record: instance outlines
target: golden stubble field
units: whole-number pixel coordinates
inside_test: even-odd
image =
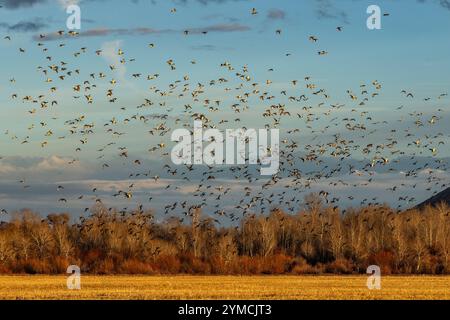
[[[367,277],[363,276],[181,276],[81,276],[81,290],[71,290],[67,289],[65,276],[0,275],[0,299],[7,299],[269,299],[423,299],[450,299],[450,277],[426,276],[388,276],[382,277],[382,290],[369,290],[366,286]]]

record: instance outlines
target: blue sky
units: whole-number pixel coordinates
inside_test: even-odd
[[[414,138],[431,141],[430,146],[438,146],[437,141],[448,142],[449,96],[438,97],[450,89],[450,4],[446,1],[372,1],[358,0],[264,1],[190,0],[170,1],[76,0],[81,9],[82,24],[79,37],[52,39],[55,31],[65,29],[67,15],[64,8],[65,0],[0,0],[0,48],[2,52],[0,88],[0,122],[3,135],[0,141],[0,172],[3,176],[3,186],[0,190],[0,208],[19,209],[22,195],[15,186],[18,180],[27,179],[38,189],[47,175],[51,176],[49,190],[62,181],[91,180],[105,181],[107,177],[97,172],[98,165],[109,161],[119,168],[111,175],[118,180],[125,180],[135,167],[117,156],[116,147],[106,148],[101,159],[98,149],[111,141],[111,135],[103,132],[102,126],[114,117],[120,121],[115,130],[126,133],[116,141],[118,145],[126,146],[131,153],[148,159],[148,169],[161,174],[161,170],[152,161],[161,161],[160,153],[147,154],[147,148],[163,140],[159,136],[144,136],[149,129],[147,124],[137,123],[126,125],[120,122],[144,111],[135,108],[147,97],[156,103],[165,101],[168,107],[150,109],[147,113],[166,113],[174,118],[182,116],[183,105],[191,102],[188,98],[162,97],[149,91],[151,84],[166,91],[169,84],[188,75],[191,90],[199,83],[208,84],[210,80],[222,77],[231,78],[246,65],[255,82],[262,84],[269,78],[272,86],[262,86],[260,91],[278,92],[286,88],[287,96],[308,93],[303,84],[303,78],[309,75],[318,88],[325,88],[330,104],[347,104],[337,115],[342,118],[353,117],[366,110],[380,125],[370,135],[347,134],[359,144],[377,143],[395,136],[405,156],[433,157],[426,147],[417,154],[414,148],[406,145]],[[77,213],[90,203],[54,203],[59,196],[29,192],[26,204],[44,210],[72,210]],[[96,123],[95,135],[89,136],[89,142],[79,153],[73,150],[80,144],[77,134],[60,140],[56,137],[67,135],[67,122],[81,115],[86,117],[85,123]],[[45,78],[37,68],[59,63],[65,61],[70,69],[80,69],[80,76],[58,81],[56,75],[49,73],[56,80],[51,84],[44,83]],[[359,92],[363,83],[373,92],[373,80],[383,84],[380,94],[360,108],[349,100],[347,91]],[[22,97],[29,95],[35,97],[41,93],[58,102],[58,107],[38,111],[35,117],[27,112],[34,107],[22,101]],[[97,88],[91,90],[96,102],[87,106],[81,93],[81,99],[73,99],[73,86],[87,80],[97,83]],[[284,120],[281,129],[303,128],[297,138],[306,146],[316,134],[298,124],[294,105],[291,110],[294,117]],[[381,30],[367,30],[367,7],[372,4],[380,5],[383,13]],[[222,87],[212,86],[208,89],[208,98],[221,100],[223,105],[232,105],[236,94],[223,92]],[[232,127],[240,126],[263,127],[266,120],[243,111],[240,123],[230,123]],[[107,52],[116,52],[119,48],[125,52],[124,57],[136,60],[111,71],[108,66],[113,63]],[[120,101],[112,105],[103,97],[111,79],[119,81],[113,91]],[[314,141],[329,142],[336,132],[345,132],[339,125],[330,129]],[[211,116],[215,119],[235,119],[237,114],[226,108]],[[66,170],[61,159],[77,158],[84,165]],[[449,160],[450,149],[439,144],[438,158]],[[106,72],[106,80],[101,82],[89,78],[89,73]],[[317,130],[323,129],[331,118],[321,116],[315,123]],[[391,129],[409,130],[414,137],[388,133]],[[236,68],[232,73],[218,66],[227,60]],[[176,64],[176,70],[170,72],[166,62],[171,58]],[[260,105],[259,100],[254,97],[248,101],[255,109]],[[440,120],[433,126],[425,125],[434,115]],[[147,82],[146,75],[160,74],[156,81]],[[308,103],[317,104],[323,99],[312,95]],[[291,80],[302,81],[302,87],[292,87]],[[442,186],[434,186],[423,195],[430,195]],[[426,123],[421,128],[414,125],[417,118]],[[47,94],[52,85],[59,87],[56,93]],[[402,90],[413,93],[414,99],[406,98]],[[47,139],[44,134],[50,129],[54,132],[53,137]],[[357,160],[365,157],[356,151],[352,156]],[[307,39],[312,35],[319,39],[315,44]],[[132,73],[142,73],[141,79],[133,79]],[[328,51],[327,56],[318,56],[317,51]],[[239,82],[231,79],[229,86],[237,86]],[[48,146],[42,149],[41,142],[48,139]],[[94,52],[103,49],[103,56],[96,56]],[[74,57],[85,46],[88,51]],[[389,185],[389,179],[383,175],[384,184]],[[251,15],[252,8],[256,8],[258,14]],[[342,32],[335,31],[338,26],[344,27]],[[27,50],[24,54],[19,52],[19,47]],[[99,36],[86,36],[101,31]],[[183,30],[190,30],[190,35],[184,35]],[[155,48],[149,48],[148,43],[155,43]],[[443,167],[443,180],[448,179]],[[10,99],[15,92],[19,99]],[[163,198],[159,206],[169,201]],[[385,198],[390,204],[398,202]],[[90,189],[94,182],[86,182]],[[198,105],[193,110],[203,110]],[[42,33],[46,38],[38,39]]]
[[[123,36],[117,35],[79,39],[66,45],[75,47],[80,45],[92,48],[99,47],[103,42],[120,39],[129,51],[138,58],[152,60],[156,63],[169,56],[176,60],[185,57],[199,58],[206,62],[198,70],[206,74],[208,63],[228,59],[238,64],[270,65],[275,56],[282,59],[281,52],[292,52],[293,56],[289,64],[282,65],[278,75],[281,79],[298,77],[298,73],[314,72],[316,78],[322,78],[336,85],[349,86],[355,82],[364,81],[369,74],[371,78],[389,80],[387,87],[394,90],[405,87],[414,89],[425,86],[438,93],[437,85],[449,84],[448,73],[450,69],[448,31],[450,27],[449,10],[439,5],[437,0],[423,3],[412,1],[377,1],[384,12],[389,12],[390,16],[382,19],[382,31],[369,31],[366,27],[366,7],[373,2],[364,0],[322,1],[207,1],[207,6],[200,1],[133,1],[105,0],[101,1],[81,1],[82,31],[101,28],[116,29],[152,28],[158,30],[180,30],[220,25],[236,25],[248,27],[249,31],[216,33],[204,36],[185,37],[179,32],[139,36]],[[34,32],[14,33],[14,46],[29,46],[31,35],[64,29],[67,15],[58,1],[48,0],[28,7],[24,6],[14,10],[3,8],[0,12],[1,21],[10,26],[23,22],[34,22],[43,28]],[[15,64],[2,65],[4,74],[25,75],[28,65],[23,66],[23,70]],[[310,54],[319,49],[328,49],[333,52],[326,61]],[[145,44],[152,41],[165,50],[155,50],[151,53],[142,49]],[[267,17],[271,9],[284,12],[284,18],[271,19]],[[306,38],[311,34],[318,36],[320,40],[318,46],[311,46]],[[317,11],[321,8],[326,8],[328,14],[337,18],[321,17]],[[12,59],[16,52],[3,49],[5,60]],[[338,25],[344,26],[345,32],[338,34],[332,31]],[[281,37],[273,37],[273,31],[279,28],[284,30]],[[253,17],[248,14],[253,7],[257,7],[259,14]],[[175,14],[170,13],[171,8],[178,8]],[[339,16],[345,11],[345,19]]]

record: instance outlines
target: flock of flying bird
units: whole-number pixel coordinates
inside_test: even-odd
[[[349,192],[356,193],[377,182],[377,172],[396,172],[396,164],[404,171],[403,183],[386,188],[385,193],[398,195],[399,208],[406,208],[416,203],[418,199],[402,194],[402,190],[415,188],[419,182],[414,180],[425,171],[428,193],[437,192],[448,186],[435,172],[447,171],[448,162],[438,156],[440,148],[445,148],[449,137],[448,133],[432,131],[435,125],[444,118],[447,92],[434,97],[417,98],[418,94],[403,89],[399,94],[406,100],[404,105],[395,107],[399,118],[377,120],[370,108],[383,91],[383,82],[374,79],[346,91],[343,101],[335,102],[328,91],[310,75],[304,75],[297,79],[291,79],[285,88],[279,89],[268,77],[277,70],[275,65],[266,69],[267,79],[255,79],[248,65],[238,66],[226,60],[217,67],[222,76],[195,83],[190,74],[178,75],[175,59],[167,58],[165,70],[147,74],[135,72],[123,79],[118,76],[117,69],[127,65],[131,69],[136,58],[131,58],[125,48],[117,48],[116,53],[119,63],[92,70],[84,70],[78,60],[86,56],[90,59],[102,59],[104,49],[81,47],[64,60],[60,57],[67,43],[81,35],[75,31],[60,31],[50,35],[61,37],[55,46],[46,39],[49,35],[41,34],[35,44],[42,55],[36,55],[26,48],[18,48],[17,64],[22,59],[41,59],[36,69],[42,80],[34,95],[20,93],[20,83],[13,77],[9,78],[8,97],[14,104],[25,106],[24,113],[31,121],[25,136],[15,134],[16,128],[5,130],[2,140],[21,145],[26,156],[27,145],[37,142],[42,149],[63,140],[65,150],[70,149],[71,159],[66,165],[73,165],[94,149],[99,170],[115,170],[114,165],[121,165],[131,169],[131,173],[125,178],[131,181],[126,189],[112,191],[109,196],[126,204],[125,210],[131,206],[150,207],[155,198],[174,192],[176,200],[169,196],[163,208],[164,213],[191,215],[194,209],[207,208],[206,213],[236,221],[245,214],[267,212],[275,206],[294,213],[301,207],[304,196],[320,184],[319,194],[327,204],[338,207],[341,201],[351,201],[357,198]],[[201,120],[207,128],[239,128],[250,119],[254,121],[258,114],[264,128],[277,128],[281,129],[280,152],[280,172],[270,177],[260,176],[257,166],[246,165],[224,166],[173,165],[170,160],[170,134],[175,128],[185,127],[192,130],[193,120]],[[98,194],[98,186],[92,185],[91,193],[70,198],[61,196],[71,185],[55,184],[55,200],[62,206],[89,198],[95,203],[108,204],[108,200]],[[135,82],[146,86],[145,97],[132,106],[123,104],[117,91],[129,82]],[[76,104],[83,112],[70,120],[56,115],[51,111],[67,108],[67,104]],[[145,194],[146,203],[138,203],[135,199],[144,192],[138,187],[142,180],[160,187],[160,193],[153,193],[152,189]],[[108,105],[108,121],[98,122],[92,114],[99,105]],[[427,112],[403,110],[407,104],[418,99],[428,106]],[[358,201],[359,205],[380,205],[384,200],[370,195]],[[153,142],[144,150],[133,150],[133,139]],[[145,162],[149,159],[162,159],[160,168],[146,167]],[[167,85],[157,85],[161,73],[174,79]],[[304,39],[314,45],[320,43],[319,36],[311,35]],[[26,177],[17,177],[17,183],[29,190]],[[178,193],[186,184],[193,186],[191,193]],[[154,50],[158,44],[146,42],[144,50]],[[341,187],[348,193],[344,198],[334,193]],[[323,57],[330,52],[319,49],[316,54]],[[108,143],[100,144],[95,138],[101,136]],[[145,135],[135,133],[136,128],[144,128]],[[282,29],[276,29],[274,37],[282,36]],[[5,35],[2,41],[12,41],[12,35]],[[432,104],[440,105],[430,116]],[[345,32],[344,27],[338,26],[334,32]],[[254,7],[249,14],[257,16],[258,10]],[[198,61],[192,60],[188,63],[194,68]],[[291,53],[284,53],[284,59],[290,59]],[[128,135],[133,134],[132,140],[123,139]],[[182,33],[189,38],[189,29]],[[102,66],[101,61],[96,61],[95,66]],[[85,204],[81,211],[89,211]],[[43,135],[34,134],[40,129]],[[70,94],[58,92],[70,90]]]

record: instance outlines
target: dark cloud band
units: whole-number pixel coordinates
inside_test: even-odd
[[[15,24],[1,23],[0,24],[0,28],[5,29],[10,32],[36,32],[41,30],[48,26],[47,24],[41,21],[23,21]]]
[[[6,8],[11,9],[15,9],[23,7],[30,7],[36,4],[44,3],[48,0],[1,0],[0,3],[1,4]]]
[[[182,33],[182,30],[164,29],[156,29],[144,27],[139,28],[125,29],[113,29],[107,28],[97,29],[93,29],[81,32],[75,37],[67,34],[63,35],[59,35],[58,33],[53,33],[47,34],[42,37],[38,35],[33,36],[34,40],[44,41],[48,41],[72,38],[87,37],[114,36],[139,35],[158,34],[178,33]],[[200,28],[187,28],[189,34],[200,34],[206,32],[241,32],[250,30],[250,27],[240,24],[234,23],[232,24],[218,24]]]

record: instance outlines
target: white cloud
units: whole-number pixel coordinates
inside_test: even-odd
[[[119,50],[122,44],[122,40],[113,40],[115,41],[103,42],[101,49],[102,51],[101,55],[109,64],[115,67],[114,71],[118,78],[122,81],[126,82],[125,76],[127,71],[125,64],[120,62],[121,58],[119,54]]]

